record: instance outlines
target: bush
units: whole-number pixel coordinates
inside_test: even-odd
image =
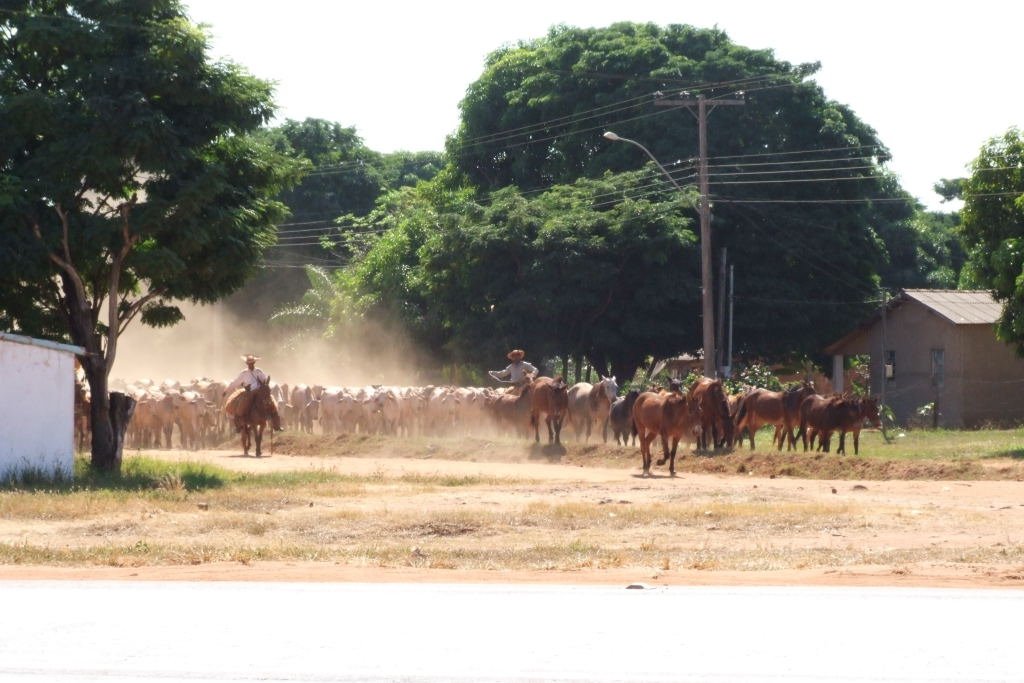
[[[729,393],[740,393],[752,386],[767,389],[773,391],[779,391],[783,388],[779,380],[772,372],[768,365],[760,362],[753,362],[739,368],[725,383],[726,388]]]

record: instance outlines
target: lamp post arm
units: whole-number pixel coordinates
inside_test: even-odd
[[[613,139],[606,132],[605,137],[614,141],[620,141],[629,143],[641,149],[656,166],[660,169],[679,192],[683,192],[683,189],[671,174],[645,146],[634,140],[616,135]]]

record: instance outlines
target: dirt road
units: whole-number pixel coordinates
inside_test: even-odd
[[[364,581],[619,583],[730,585],[903,585],[981,587],[1024,585],[1024,484],[1014,481],[832,481],[687,473],[643,479],[636,468],[582,466],[541,461],[475,461],[446,459],[441,452],[414,457],[277,455],[256,459],[230,451],[166,451],[150,454],[161,458],[215,463],[229,469],[253,472],[320,470],[393,482],[412,477],[476,477],[486,484],[451,487],[426,486],[416,490],[381,488],[346,499],[310,497],[310,504],[274,511],[274,525],[260,542],[291,542],[286,531],[318,525],[337,530],[339,548],[364,542],[379,545],[394,543],[394,551],[379,560],[269,560],[75,567],[0,566],[0,578]],[[179,516],[165,514],[132,523],[131,532],[121,536],[113,520],[104,530],[113,543],[129,543],[137,536],[185,543],[203,513],[192,510]],[[559,559],[503,564],[457,559],[490,550],[495,558],[511,548],[543,547],[558,548]],[[78,524],[63,522],[33,528],[51,544],[74,543],[73,536],[98,527],[97,519]],[[0,541],[14,543],[27,538],[15,523],[0,522]],[[398,539],[411,529],[431,529],[400,546]],[[386,524],[362,533],[351,525]],[[457,531],[437,531],[459,519]]]

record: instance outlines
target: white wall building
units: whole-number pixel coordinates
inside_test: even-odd
[[[71,478],[73,472],[74,442],[74,407],[75,355],[85,353],[82,347],[63,344],[0,332],[0,480],[27,471]]]

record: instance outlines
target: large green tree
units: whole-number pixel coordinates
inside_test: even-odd
[[[695,346],[700,332],[693,319],[698,297],[697,242],[690,213],[696,192],[680,194],[654,168],[581,180],[530,196],[508,187],[490,194],[484,202],[461,195],[434,197],[425,189],[383,202],[371,220],[388,228],[343,277],[356,309],[362,315],[397,318],[444,361],[487,367],[513,346],[529,348],[532,358],[588,358],[598,368],[629,378],[649,354],[669,355],[681,346]]]
[[[343,214],[363,215],[372,209],[377,198],[385,189],[382,156],[366,147],[353,128],[320,119],[308,118],[302,121],[287,120],[281,124],[265,130],[261,135],[280,153],[302,157],[310,162],[311,170],[298,184],[282,192],[278,198],[289,208],[289,221],[279,226],[277,243],[267,251],[262,268],[242,289],[226,300],[227,309],[246,319],[264,320],[284,304],[301,296],[308,282],[304,268],[308,265],[329,269],[339,267],[344,260],[344,255],[330,246],[332,236],[336,236],[346,228],[336,225],[336,219]]]
[[[1024,136],[1018,128],[1012,128],[1003,135],[988,141],[972,165],[970,177],[963,181],[961,187],[964,204],[962,212],[962,231],[969,257],[965,270],[972,285],[991,289],[996,299],[1003,303],[1003,311],[997,326],[997,334],[1003,340],[1015,344],[1019,353],[1024,356]]]
[[[648,160],[635,146],[607,141],[600,136],[605,129],[643,143],[683,183],[695,183],[698,130],[693,107],[680,106],[701,96],[709,102],[708,151],[714,261],[717,269],[720,248],[727,248],[729,264],[735,266],[735,342],[741,350],[760,353],[814,352],[846,331],[870,309],[881,280],[890,279],[894,287],[914,271],[918,245],[911,222],[916,206],[883,167],[890,155],[875,131],[844,105],[830,100],[812,79],[818,64],[795,65],[776,59],[771,50],[753,50],[734,44],[723,31],[689,26],[622,23],[605,28],[585,29],[558,26],[543,38],[502,48],[489,55],[482,76],[470,86],[461,105],[462,123],[447,145],[453,166],[469,184],[486,192],[512,185],[527,192],[641,166]],[[714,107],[715,99],[743,99],[744,105]]]
[[[303,157],[311,162],[311,170],[298,185],[283,192],[279,198],[290,210],[289,221],[279,227],[279,241],[267,254],[260,272],[226,302],[229,309],[248,318],[263,319],[302,296],[308,284],[306,268],[310,266],[327,271],[340,267],[350,256],[339,238],[353,229],[353,220],[369,213],[382,193],[433,178],[443,166],[441,152],[396,152],[381,154],[366,147],[354,128],[316,118],[308,118],[302,121],[288,120],[265,131],[264,135],[278,151]]]
[[[265,248],[275,241],[274,225],[282,220],[286,207],[274,198],[297,178],[303,166],[250,136],[272,116],[272,87],[230,63],[209,61],[205,34],[190,22],[178,0],[127,2],[112,0],[26,0],[5,3],[0,18],[0,301],[6,327],[72,342],[85,348],[82,364],[92,393],[92,464],[99,469],[119,469],[122,443],[111,415],[107,379],[116,359],[119,334],[132,322],[169,326],[182,318],[175,301],[211,302],[239,288],[253,272]]]

